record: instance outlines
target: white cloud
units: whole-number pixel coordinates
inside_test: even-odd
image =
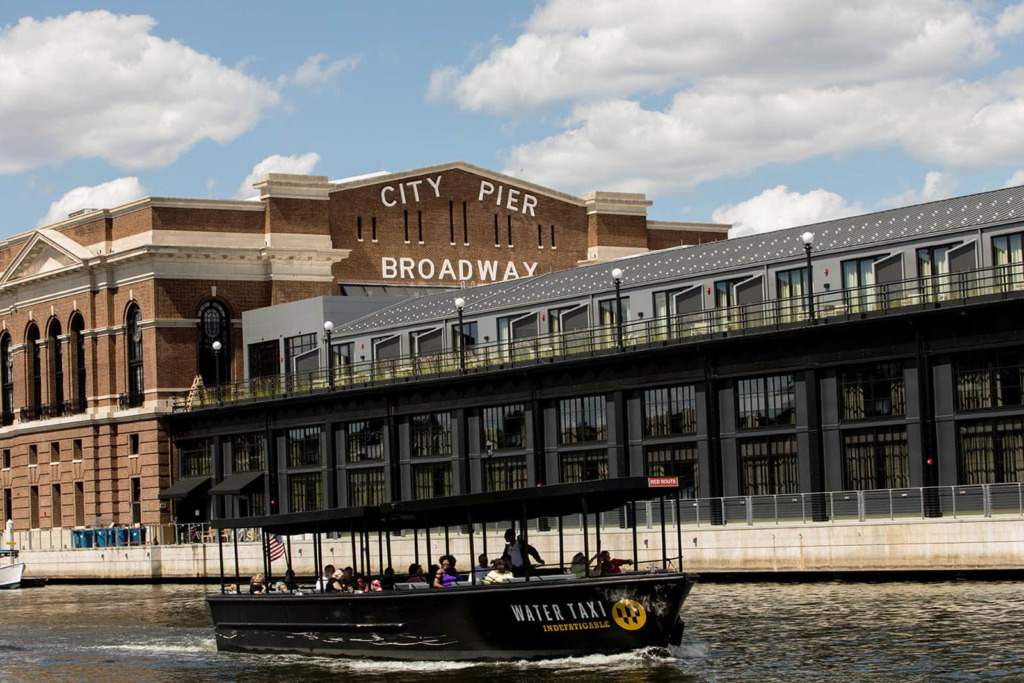
[[[178,42],[150,35],[156,21],[148,16],[115,15],[106,11],[93,11],[40,20],[25,17],[15,25],[0,29],[0,173],[10,174],[47,164],[58,164],[73,158],[100,158],[125,169],[164,167],[201,139],[228,142],[255,126],[267,108],[279,105],[280,98],[275,86],[256,80]]]
[[[343,71],[353,71],[361,61],[361,57],[351,57],[326,63],[327,55],[321,53],[313,55],[297,68],[293,77],[294,82],[301,85],[324,85]]]
[[[1002,36],[1008,36],[1024,31],[1024,3],[1005,8],[1000,14],[997,21],[995,30],[997,35]]]
[[[719,0],[715,2],[667,0],[552,0],[537,10],[513,45],[496,47],[485,60],[463,74],[449,65],[438,70],[432,79],[432,95],[448,94],[466,109],[500,111],[537,106],[554,101],[617,98],[640,92],[680,88],[716,80],[728,88],[756,91],[765,87],[823,87],[960,72],[987,61],[995,54],[990,29],[973,13],[969,4],[956,0],[867,0],[856,3],[824,3],[817,0],[791,0],[781,3],[765,3],[758,0]]]
[[[1024,169],[1019,169],[1003,184],[1002,188],[1021,186],[1019,185],[1024,185]]]
[[[252,185],[260,181],[268,173],[310,175],[321,158],[319,154],[312,152],[307,154],[289,156],[273,155],[262,160],[255,165],[251,173],[247,175],[236,192],[235,197],[241,199],[257,197],[259,193],[254,190]]]
[[[879,207],[884,209],[895,208],[947,198],[952,196],[958,185],[958,180],[950,174],[937,171],[927,172],[923,187],[919,190],[915,189],[910,189],[898,195],[882,199],[879,203]]]
[[[803,193],[789,191],[784,184],[766,190],[757,196],[737,204],[720,207],[713,212],[713,221],[732,224],[729,236],[736,237],[804,225],[855,215],[864,211],[859,203],[848,204],[840,195],[821,189]]]
[[[124,177],[95,186],[85,186],[74,188],[58,200],[52,203],[46,215],[37,222],[37,227],[43,227],[67,219],[70,213],[83,209],[104,209],[117,207],[148,196],[148,192],[140,183],[137,177]]]

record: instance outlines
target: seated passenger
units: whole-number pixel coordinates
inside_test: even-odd
[[[487,554],[480,554],[478,558],[478,565],[473,569],[475,581],[478,583],[482,581],[487,574],[491,571],[491,567],[488,562]]]
[[[333,575],[336,570],[334,566],[329,564],[324,567],[323,575],[318,580],[314,590],[317,592],[327,592],[331,590],[329,587],[333,579]]]
[[[294,570],[288,569],[282,579],[275,583],[274,588],[274,592],[290,592],[298,590],[299,588]]]
[[[632,565],[632,560],[626,560],[611,558],[609,551],[602,551],[599,556],[599,560],[598,564],[601,576],[612,574],[616,574],[620,573],[620,567],[624,565]]]
[[[494,561],[494,567],[483,579],[483,584],[490,585],[509,582],[512,577],[512,573],[508,570],[508,566],[503,558]]]
[[[426,583],[426,579],[421,564],[414,563],[409,566],[409,574],[408,583]]]
[[[339,570],[334,572],[329,583],[327,592],[348,592],[350,589],[346,587],[345,576],[345,571]]]
[[[343,569],[341,580],[340,581],[343,592],[353,592],[355,589],[355,577],[353,568],[350,566]]]
[[[257,573],[252,578],[250,583],[249,592],[251,594],[263,594],[267,592],[267,589],[265,583],[265,578],[263,573]]]
[[[453,587],[460,578],[455,567],[456,559],[451,555],[446,555],[441,557],[441,567],[435,574],[433,588],[446,588]]]

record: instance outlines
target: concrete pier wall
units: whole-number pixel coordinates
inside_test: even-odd
[[[677,556],[680,539],[684,569],[698,573],[845,572],[1024,570],[1024,518],[1007,517],[962,520],[761,526],[685,527],[667,530],[666,543],[670,556]],[[146,580],[217,579],[222,558],[217,543],[195,544],[21,551],[29,576],[87,580]],[[661,565],[661,533],[658,529],[638,531],[638,563],[641,568]],[[291,539],[292,564],[300,576],[315,576],[312,540]],[[323,540],[324,561],[340,566],[357,565],[348,538]],[[238,552],[238,574],[244,579],[263,569],[260,543],[241,543]],[[632,558],[630,530],[602,530],[602,544],[618,557]],[[559,562],[557,532],[531,534],[530,540],[549,564]],[[413,560],[412,537],[392,538],[392,564],[401,574]],[[467,536],[452,533],[449,546],[463,572],[473,565]],[[564,562],[585,546],[580,533],[564,533]],[[234,547],[226,542],[222,548],[226,575],[235,576]],[[487,553],[492,559],[504,546],[499,534],[488,534]],[[431,559],[445,553],[443,536],[431,535]],[[378,546],[375,537],[371,545],[372,573],[378,573]],[[426,565],[426,542],[419,536],[420,561]],[[274,563],[274,575],[283,574],[286,564],[284,558]],[[474,538],[475,553],[485,552],[479,533]],[[595,553],[594,537],[590,538],[590,553]]]

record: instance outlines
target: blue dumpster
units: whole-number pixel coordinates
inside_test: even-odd
[[[83,546],[81,547],[90,548],[95,545],[96,534],[96,530],[92,529],[85,529],[80,531],[82,531],[83,541]]]
[[[116,528],[117,536],[117,544],[120,546],[126,546],[130,544],[130,529],[126,528]]]
[[[84,530],[73,530],[73,548],[84,548]]]
[[[96,540],[96,547],[112,547],[116,546],[117,540],[116,529],[97,529],[95,538]]]

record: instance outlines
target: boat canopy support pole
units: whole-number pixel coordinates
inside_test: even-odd
[[[519,548],[523,561],[523,565],[526,581],[529,582],[530,580],[532,565],[530,561],[528,550],[529,546],[527,516],[527,511],[525,503],[521,505],[520,518],[520,534],[523,540],[523,547]]]
[[[590,565],[589,542],[589,531],[588,526],[589,522],[588,517],[587,503],[586,498],[583,498],[582,503],[582,523],[583,531],[584,553],[586,560],[586,569],[585,574],[588,578],[590,575]]]
[[[474,524],[471,510],[467,510],[467,521],[469,533],[469,543],[470,559],[471,563],[475,556],[474,535]],[[476,565],[474,562],[470,571],[470,577],[471,585],[476,585],[476,573],[475,569]]]
[[[428,569],[429,571],[429,567],[432,562],[430,540],[430,529],[428,517],[424,516],[425,542],[425,546]]]
[[[565,568],[564,557],[565,559],[564,547],[563,524],[563,517],[559,515],[557,519],[558,523],[558,537],[559,559],[559,564],[560,570],[564,573]]]
[[[675,498],[675,519],[677,535],[678,571],[683,571],[682,544],[682,535],[680,514],[681,506],[679,493],[677,490]]]
[[[386,544],[387,560],[387,566],[393,568],[394,570],[392,557],[391,538],[389,526],[387,520],[385,520],[384,525],[385,526],[384,531]]]
[[[631,501],[628,506],[627,512],[629,513],[628,519],[629,519],[631,530],[633,557],[633,565],[634,569],[638,569],[638,551],[637,528],[638,522],[636,506],[636,501]]]
[[[661,535],[662,563],[662,570],[667,569],[668,560],[667,537],[665,515],[665,501],[664,496],[659,496],[659,504]]]
[[[234,565],[235,573],[235,581],[236,589],[240,590],[240,581],[241,583],[240,574],[239,558],[238,545],[238,529],[234,529],[233,532]]]
[[[218,541],[219,569],[220,585],[221,594],[225,591],[224,585],[225,571],[224,559],[223,534],[219,532],[217,533]]]

